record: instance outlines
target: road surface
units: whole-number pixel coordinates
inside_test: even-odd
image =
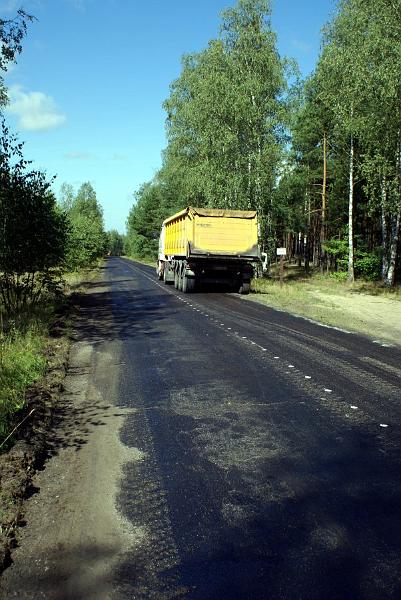
[[[64,556],[62,576],[55,557],[47,562],[47,576],[35,569],[24,581],[24,548],[6,575],[6,590],[31,589],[36,580],[36,597],[57,598],[108,598],[216,600],[255,599],[316,600],[401,599],[401,347],[326,327],[265,307],[234,294],[208,291],[185,295],[157,280],[152,268],[118,258],[110,258],[104,271],[104,286],[89,293],[82,307],[76,345],[86,344],[94,348],[87,365],[101,402],[113,407],[118,448],[104,421],[86,433],[89,448],[91,435],[97,435],[102,458],[89,473],[97,472],[85,496],[109,494],[117,507],[119,526],[105,525],[104,539],[119,535],[122,540],[106,558],[96,549],[99,542],[93,530],[107,519],[99,516],[92,501],[92,546],[88,551],[87,517],[83,506],[69,521],[70,508],[64,502],[59,520],[67,519],[69,532],[78,520],[81,533],[74,538],[80,566]],[[107,456],[115,456],[122,473],[117,478]],[[100,579],[96,564],[108,565],[108,576]],[[86,449],[75,448],[74,461],[79,461]],[[86,574],[71,584],[78,568]],[[106,505],[99,514],[109,514]],[[100,476],[103,462],[108,463]]]

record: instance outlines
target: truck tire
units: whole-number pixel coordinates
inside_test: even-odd
[[[168,271],[169,270],[167,266],[165,264],[163,274],[163,280],[166,285],[169,283],[167,279]]]
[[[184,273],[182,285],[182,289],[183,293],[191,293],[194,291],[195,285],[195,280],[194,278],[190,278],[185,274]]]
[[[178,277],[178,291],[182,291],[183,289],[183,284],[184,274],[182,273],[180,273]]]
[[[248,283],[242,282],[239,289],[239,293],[240,295],[244,295],[249,294],[250,288],[250,283]]]

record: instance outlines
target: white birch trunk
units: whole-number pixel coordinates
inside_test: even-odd
[[[349,175],[349,199],[348,222],[348,226],[349,230],[348,239],[349,254],[348,261],[348,282],[353,284],[354,280],[354,246],[353,223],[353,207],[354,201],[353,197],[354,187],[354,144],[353,135],[351,135],[350,144],[350,152]]]
[[[393,286],[395,282],[395,273],[396,265],[398,250],[398,244],[400,228],[401,210],[399,210],[397,216],[394,218],[392,226],[392,232],[390,248],[390,256],[389,263],[386,280],[385,282],[388,287]]]
[[[382,186],[382,205],[381,218],[382,240],[383,253],[382,258],[382,281],[385,282],[387,277],[389,265],[388,260],[388,236],[387,227],[386,212],[387,200],[386,179],[387,178],[383,177]]]

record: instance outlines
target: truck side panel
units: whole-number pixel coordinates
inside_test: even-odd
[[[194,209],[190,207],[171,217],[164,222],[165,232],[165,242],[164,249],[167,256],[183,257],[196,256],[208,256],[247,257],[256,259],[259,257],[257,219],[255,211],[222,211],[210,209]]]
[[[191,255],[204,255],[237,256],[258,257],[258,246],[256,217],[252,219],[243,218],[211,217],[200,215],[195,215],[193,222],[193,234],[190,241]]]

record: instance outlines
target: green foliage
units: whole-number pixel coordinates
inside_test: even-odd
[[[63,184],[61,191],[61,206],[66,212],[69,225],[69,232],[67,240],[66,264],[67,269],[72,270],[89,267],[95,263],[97,259],[103,255],[107,250],[107,239],[104,231],[103,216],[102,210],[97,200],[96,193],[91,184],[87,182],[81,185],[75,197],[72,187],[67,184]]]
[[[115,256],[120,256],[124,254],[125,244],[125,237],[115,230],[112,230],[106,233],[106,246],[108,254]]]
[[[370,252],[362,247],[355,250],[355,272],[356,276],[368,281],[374,281],[380,279],[381,258],[379,252]],[[347,272],[348,264],[348,245],[346,239],[331,239],[326,242],[325,247],[327,254],[335,259],[338,270],[337,274],[333,274],[337,279],[341,280]]]
[[[329,274],[329,278],[335,281],[340,282],[346,282],[348,277],[348,275],[347,271],[335,271],[330,273]]]
[[[51,184],[41,171],[28,171],[28,163],[23,157],[22,152],[23,144],[18,144],[15,136],[11,136],[3,121],[0,144],[0,295],[6,311],[18,310],[25,305],[36,301],[53,286],[53,270],[61,264],[64,257],[67,232],[66,216],[56,207],[55,199],[49,188]]]
[[[0,444],[10,431],[16,415],[23,407],[25,403],[25,390],[44,373],[46,362],[43,352],[45,344],[45,335],[44,326],[37,322],[33,322],[26,328],[17,328],[9,321],[7,335],[0,329]]]

